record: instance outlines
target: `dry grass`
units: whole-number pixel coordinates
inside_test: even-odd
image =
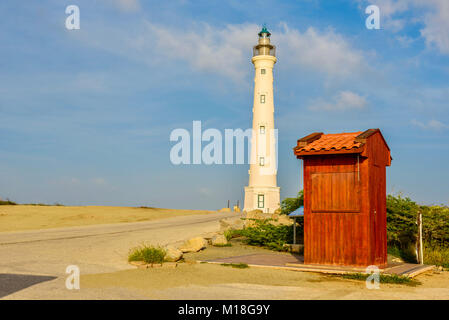
[[[215,211],[185,210],[150,208],[120,207],[94,206],[71,207],[69,206],[46,206],[24,205],[2,205],[0,208],[0,232],[15,231],[38,229],[44,229],[62,227],[80,226],[117,223],[146,221],[178,216],[213,213]]]
[[[434,247],[434,248],[425,246],[424,251],[424,263],[427,264],[432,265],[441,266],[447,269],[449,269],[449,248]]]

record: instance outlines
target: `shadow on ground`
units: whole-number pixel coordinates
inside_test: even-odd
[[[24,289],[34,285],[44,282],[56,279],[56,277],[48,276],[31,275],[15,274],[0,274],[0,298],[4,297],[13,293]]]

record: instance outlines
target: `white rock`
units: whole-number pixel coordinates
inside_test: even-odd
[[[183,252],[177,248],[172,246],[168,246],[164,249],[166,250],[166,254],[164,260],[170,262],[175,262],[181,259],[183,255]]]
[[[239,217],[230,217],[232,218],[221,219],[220,222],[220,230],[222,231],[231,230],[235,230],[242,229],[244,226],[244,221]]]
[[[212,237],[211,242],[212,245],[224,245],[228,244],[228,242],[225,236],[220,234],[219,234]]]
[[[192,252],[197,252],[201,250],[202,249],[206,248],[207,244],[207,240],[201,237],[196,237],[188,240],[179,248],[183,253]]]

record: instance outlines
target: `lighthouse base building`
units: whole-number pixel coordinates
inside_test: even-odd
[[[272,213],[280,207],[280,187],[245,187],[245,206],[244,210],[249,211],[257,209],[261,210],[267,213]]]

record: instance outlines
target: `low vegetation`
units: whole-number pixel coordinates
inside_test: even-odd
[[[246,244],[257,246],[265,247],[272,250],[279,251],[287,251],[285,244],[293,243],[293,229],[291,226],[281,225],[276,226],[270,223],[270,219],[263,219],[259,220],[254,220],[254,225],[241,230],[233,230],[231,237],[239,236],[243,236]],[[303,239],[303,228],[299,227],[297,230],[297,235],[298,239]]]
[[[64,206],[63,204],[57,203],[52,204],[38,203],[31,203],[29,204],[24,204],[22,205],[35,206]]]
[[[401,259],[406,262],[415,263],[417,262],[416,257],[415,247],[411,245],[401,248],[397,246],[389,244],[388,245],[387,250],[388,254],[393,255],[391,256],[397,257]]]
[[[7,200],[0,200],[0,205],[16,205],[18,204],[14,202],[9,200],[10,199],[5,199]]]
[[[51,204],[37,203],[23,204],[19,204],[8,199],[4,200],[0,200],[0,205],[21,205],[38,206],[62,206],[64,205],[59,203]]]
[[[224,237],[228,240],[226,241],[230,241],[234,236],[234,230],[231,229],[229,230],[224,231]]]
[[[221,266],[225,266],[229,267],[229,266],[231,267],[240,269],[249,268],[249,266],[247,264],[243,263],[225,263],[221,264]]]
[[[390,275],[383,274],[379,274],[379,282],[382,283],[387,284],[385,283],[392,284],[401,284],[411,286],[416,286],[422,283],[419,282],[419,281],[408,277],[394,274]],[[362,281],[366,281],[366,280],[368,276],[367,274],[359,273],[352,273],[354,274],[333,275],[340,277],[344,279],[358,280]]]
[[[224,244],[213,244],[214,247],[232,247],[232,244],[231,243],[228,243]]]
[[[434,247],[424,246],[424,261],[426,264],[440,266],[446,269],[449,269],[449,248],[447,247]]]
[[[440,266],[447,268],[449,267],[449,208],[446,206],[427,206],[418,204],[407,197],[387,195],[387,237],[389,253],[400,257],[407,262],[416,262],[415,244],[417,240],[418,229],[416,222],[416,218],[419,211],[422,211],[423,221],[424,263]]]
[[[141,245],[130,250],[128,258],[128,262],[135,261],[142,261],[148,264],[163,264],[166,253],[164,249],[160,247],[156,247],[149,245]]]
[[[281,213],[284,214],[289,214],[294,211],[303,206],[304,204],[304,197],[303,190],[302,190],[298,193],[297,197],[291,198],[285,198],[281,203]]]

